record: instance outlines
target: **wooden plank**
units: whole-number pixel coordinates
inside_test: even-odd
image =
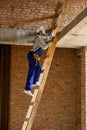
[[[30,105],[26,115],[26,119],[30,118],[32,110],[33,110],[33,105]]]
[[[41,84],[39,88],[38,95],[36,98],[36,102],[35,100],[33,107],[34,106],[33,110],[31,114],[31,118],[30,116],[28,124],[27,127],[27,129],[25,130],[31,130],[35,116],[39,105],[40,101],[43,91],[45,84],[48,74],[52,61],[54,53],[56,46],[56,44],[58,40],[58,37],[57,34],[52,44],[48,50],[47,54],[49,57],[44,60],[44,63],[43,68],[45,69],[42,75],[40,81],[41,79]],[[64,14],[66,11],[65,12],[68,0],[66,1],[65,1],[62,13],[61,14],[58,18],[57,22],[58,26],[56,30],[55,29],[55,33],[59,31],[62,23]]]
[[[21,130],[26,130],[28,122],[26,121],[24,121],[23,125]]]

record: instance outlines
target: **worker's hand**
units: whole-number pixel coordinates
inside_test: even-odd
[[[52,42],[53,42],[54,38],[54,37],[49,41]]]
[[[56,23],[55,26],[54,24],[52,28],[54,31],[57,27]]]

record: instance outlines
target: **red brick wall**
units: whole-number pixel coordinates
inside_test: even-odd
[[[80,112],[80,104],[81,106],[80,99],[80,92],[81,86],[79,80],[80,82],[80,57],[77,57],[76,50],[74,49],[56,49],[56,50],[51,68],[49,74],[45,87],[43,95],[41,100],[32,130],[47,130],[53,130],[57,129],[64,130],[68,129],[71,130],[80,130],[80,119],[81,121]],[[23,95],[23,90],[25,85],[28,68],[28,65],[26,57],[28,50],[29,52],[29,47],[17,46],[12,46],[12,50],[11,73],[11,79],[10,98],[10,106],[9,110],[10,110],[9,126],[9,130],[17,130],[21,129],[23,121],[25,117],[30,101],[31,98],[24,94]]]
[[[23,92],[25,85],[28,68],[28,65],[26,56],[29,49],[29,47],[28,47],[12,46],[12,51],[11,66],[11,77],[10,82],[11,80],[10,96],[9,113],[10,111],[9,116],[9,130],[17,130],[21,129],[23,121],[23,120],[25,116],[26,111],[27,111],[30,100],[30,98],[23,94]]]
[[[27,75],[28,69],[27,54],[30,49],[30,47],[16,46],[12,46],[11,53],[11,69],[10,82],[11,80],[10,84],[11,88],[10,89],[10,93],[9,110],[9,130],[17,130],[21,129],[27,110],[28,109],[31,98],[27,96],[23,93],[25,87]]]
[[[49,17],[55,14],[56,13],[56,9],[59,4],[58,3],[64,0],[52,0],[52,1],[50,0],[46,1],[48,0],[41,1],[43,0],[22,0],[24,1],[18,0],[8,0],[4,1],[6,0],[1,0],[0,3],[0,23],[1,27],[15,27],[30,28],[34,28],[40,25],[43,25],[47,27],[51,26],[52,22],[53,22],[52,18]],[[37,20],[37,18],[40,18],[40,20]],[[45,18],[48,17],[50,18],[47,19]]]
[[[87,89],[86,91],[87,87],[87,73],[86,75],[87,71],[87,47],[83,47],[82,49],[81,56],[82,54],[81,59],[81,126],[82,130],[86,130],[87,126],[87,115],[86,117],[87,109],[86,104],[87,100],[86,102],[87,96],[87,91],[86,93]]]
[[[80,102],[80,92],[81,86],[79,80],[80,82],[80,57],[77,57],[76,54],[75,50],[71,49],[56,49],[53,62],[51,67],[47,81],[43,95],[41,101],[36,118],[35,119],[34,125],[32,129],[33,130],[41,130],[39,129],[46,130],[53,130],[57,129],[64,130],[80,130],[80,111],[81,113],[80,107],[81,103]],[[79,62],[76,62],[77,61]]]
[[[51,16],[56,14],[58,9],[60,7],[58,3],[61,3],[65,0],[44,0],[44,3],[43,0],[22,0],[24,1],[18,0],[0,0],[0,27],[9,28],[7,27],[18,28],[36,28],[38,26],[42,25],[46,27],[46,28],[51,27],[51,26],[54,22],[57,19],[55,18],[51,18]],[[70,3],[68,7],[68,11],[64,19],[63,25],[62,26],[64,27],[74,19],[83,9],[87,7],[87,0],[70,0]],[[37,19],[40,18],[39,20]],[[50,18],[47,18],[48,17]]]
[[[69,24],[71,21],[72,23],[72,19],[73,21],[76,17],[77,16],[87,7],[87,0],[70,0],[69,5],[68,4],[67,9],[68,7],[67,12],[65,16],[63,21],[62,28],[63,28]]]

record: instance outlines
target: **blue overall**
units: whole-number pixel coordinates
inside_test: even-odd
[[[35,59],[33,55],[34,53],[38,55],[40,57],[43,51],[42,48],[37,49],[35,52],[30,51],[27,56],[29,64],[29,69],[26,83],[25,90],[31,90],[32,86],[32,84],[35,84],[39,79],[42,68],[42,67],[39,61]]]

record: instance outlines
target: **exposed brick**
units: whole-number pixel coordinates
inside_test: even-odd
[[[51,68],[49,74],[45,87],[44,91],[37,114],[35,120],[32,130],[50,130],[50,129],[54,130],[58,129],[62,129],[67,130],[65,129],[75,130],[80,129],[80,125],[81,115],[80,117],[81,108],[80,110],[81,100],[80,93],[81,85],[79,81],[80,79],[80,57],[76,57],[76,50],[74,49],[56,49],[56,50]],[[28,47],[12,46],[12,54],[11,73],[11,80],[10,99],[10,111],[9,126],[10,130],[17,130],[21,129],[23,121],[25,117],[28,107],[31,98],[26,95],[23,94],[23,90],[26,82],[26,78],[28,69],[28,63],[26,57],[27,54],[30,48]],[[45,56],[44,54],[43,57]]]
[[[87,103],[86,99],[87,101],[87,47],[83,47],[82,49],[81,56],[82,54],[81,59],[81,130],[86,130],[87,126],[87,113],[86,115],[87,111],[87,106],[86,101]]]
[[[50,23],[49,21],[49,26],[51,26],[53,21],[50,17],[50,16],[55,15],[56,5],[59,6],[59,4],[57,4],[62,2],[62,0],[61,1],[57,0],[49,1],[51,0],[47,1],[44,1],[44,2],[41,0],[42,1],[34,0],[35,1],[29,0],[31,1],[26,0],[22,1],[18,0],[12,1],[6,0],[8,1],[0,1],[0,15],[1,13],[0,17],[1,21],[0,22],[1,27],[7,27],[5,28],[12,27],[19,27],[26,28],[26,27],[30,28],[34,28],[38,26],[43,24],[46,27],[48,27],[48,25],[43,23],[41,19],[42,17],[42,20],[44,15],[44,21],[45,20],[47,23],[47,19],[45,17],[48,17],[49,15]],[[38,18],[39,16],[40,20],[36,21],[35,22],[35,18]],[[3,23],[2,21],[3,19]]]

